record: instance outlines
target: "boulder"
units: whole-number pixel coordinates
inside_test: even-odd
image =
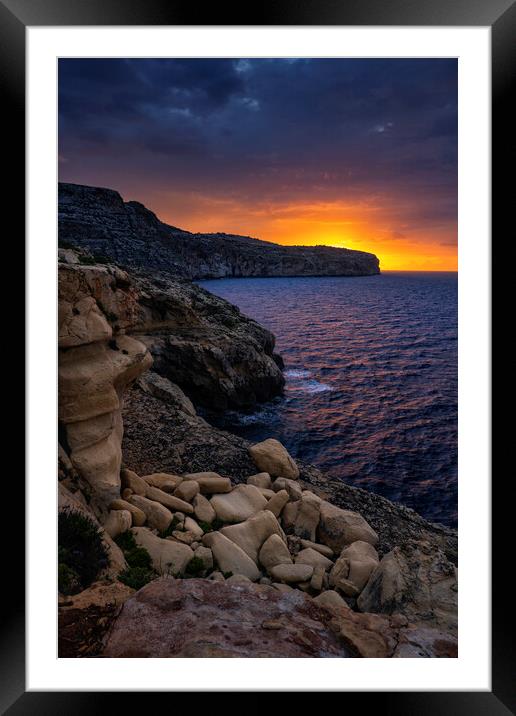
[[[273,495],[268,501],[265,508],[273,513],[277,517],[279,517],[284,507],[289,501],[289,493],[285,490],[281,490],[278,492],[273,494]]]
[[[173,495],[178,498],[186,502],[191,503],[194,498],[200,491],[199,483],[193,480],[183,480],[179,485],[174,491]]]
[[[292,558],[286,545],[282,538],[277,534],[273,534],[269,537],[268,537],[262,546],[259,553],[259,562],[269,571],[273,567],[279,564],[292,564]]]
[[[216,516],[215,511],[211,505],[210,501],[207,498],[200,494],[199,494],[194,497],[193,502],[195,517],[201,522],[205,522],[209,524],[214,520]]]
[[[300,500],[302,496],[302,490],[299,484],[293,480],[285,478],[277,478],[273,483],[272,487],[275,492],[278,492],[282,490],[286,490],[289,496],[289,500],[294,501]]]
[[[124,532],[130,529],[132,524],[132,519],[131,512],[127,510],[111,510],[108,515],[108,516],[103,525],[104,529],[109,535],[113,539],[123,532]]]
[[[158,537],[145,527],[134,527],[130,530],[133,533],[136,543],[147,550],[151,558],[153,567],[159,574],[183,574],[186,567],[195,554],[189,546]]]
[[[314,566],[314,571],[312,577],[310,581],[310,589],[314,591],[320,592],[323,588],[325,580],[325,570],[324,566],[320,565]]]
[[[323,555],[329,558],[333,558],[334,554],[333,550],[325,545],[319,544],[315,542],[308,540],[304,539],[300,539],[300,543],[302,547],[314,549]]]
[[[215,495],[211,500],[211,505],[215,511],[218,518],[223,522],[236,523],[244,521],[261,510],[266,506],[267,502],[266,498],[261,494],[258,488],[252,485],[237,485],[230,493]]]
[[[277,583],[272,583],[271,586],[278,591],[284,593],[295,591],[294,588],[289,585],[282,583],[281,583],[275,582]]]
[[[148,484],[161,490],[168,493],[173,493],[178,486],[183,480],[183,478],[176,475],[165,473],[154,473],[142,477]]]
[[[320,516],[318,528],[318,540],[333,549],[335,553],[340,553],[344,547],[358,540],[367,542],[375,546],[378,541],[378,536],[375,532],[360,514],[348,510],[344,510],[325,501],[320,502]]]
[[[321,500],[315,496],[309,493],[304,493],[301,499],[299,508],[294,525],[294,534],[304,539],[315,541],[316,537],[316,532],[319,521],[320,513],[320,504]]]
[[[371,544],[361,541],[356,541],[342,551],[340,556],[335,563],[330,574],[330,584],[338,589],[342,588],[345,593],[350,593],[349,582],[355,587],[350,591],[360,593],[366,584],[372,572],[377,566],[379,562],[379,558],[375,549]],[[341,587],[342,579],[344,582]]]
[[[148,486],[146,482],[133,471],[128,469],[122,469],[121,474],[121,484],[123,489],[131,489],[134,494],[142,496],[145,496]]]
[[[448,561],[443,552],[423,541],[412,541],[395,548],[385,555],[371,575],[358,600],[358,608],[364,612],[374,612],[386,614],[400,613],[404,615],[414,624],[433,627],[455,634],[457,630],[457,574],[454,565]]]
[[[203,537],[204,533],[202,529],[197,523],[196,521],[189,517],[186,517],[184,521],[184,529],[189,532],[195,534],[198,539]]]
[[[243,575],[239,574],[234,574],[225,581],[229,584],[234,584],[251,583],[251,580],[247,577]]]
[[[266,539],[272,534],[276,534],[285,540],[284,534],[277,520],[273,514],[267,510],[264,510],[251,517],[243,523],[227,526],[221,529],[222,534],[242,548],[247,555],[256,563],[258,560],[258,555],[261,548]]]
[[[126,601],[110,632],[102,656],[118,658],[200,658],[213,657],[236,658],[304,658],[345,657],[351,654],[328,625],[328,612],[315,604],[309,597],[298,590],[284,589],[287,585],[279,585],[281,591],[265,585],[257,585],[243,581],[233,584],[228,580],[220,582],[204,579],[179,580],[164,578],[151,582]]]
[[[247,480],[247,484],[253,485],[259,488],[271,489],[272,483],[271,476],[266,472],[262,472],[251,476]]]
[[[289,530],[293,529],[298,512],[299,508],[299,500],[294,502],[290,502],[285,505],[282,511],[281,516],[282,523],[285,530]]]
[[[194,511],[192,505],[179,498],[164,492],[158,488],[147,486],[146,497],[150,500],[160,503],[172,511],[179,511],[188,514],[193,514]]]
[[[166,540],[167,539],[191,546],[195,543],[198,538],[196,534],[190,531],[186,531],[174,530],[171,535],[167,536]]]
[[[127,500],[145,513],[148,525],[161,531],[165,531],[169,526],[172,521],[173,517],[172,513],[165,507],[161,504],[152,500],[146,498],[139,495],[132,495]]]
[[[313,599],[317,604],[332,612],[336,610],[337,612],[342,609],[350,610],[350,608],[346,601],[341,596],[336,590],[326,590]]]
[[[270,571],[271,577],[276,581],[288,583],[295,583],[304,582],[310,580],[313,574],[314,569],[312,566],[303,564],[280,564],[271,568]]]
[[[230,479],[219,475],[213,472],[201,472],[199,473],[193,473],[185,475],[183,479],[193,480],[197,481],[199,485],[201,494],[210,494],[227,493],[231,491],[232,487]]]
[[[249,454],[260,471],[269,473],[272,477],[283,477],[295,480],[299,477],[299,470],[296,464],[288,452],[280,442],[272,438],[254,445],[249,448]]]
[[[219,532],[211,532],[203,536],[203,544],[211,549],[214,558],[223,573],[241,574],[248,577],[253,581],[257,581],[261,575],[254,561],[235,543]]]
[[[311,548],[306,548],[299,552],[295,559],[295,564],[307,564],[313,567],[321,566],[325,571],[333,566],[333,562],[329,559],[317,551]]]
[[[146,521],[146,516],[144,512],[124,499],[118,499],[112,501],[110,505],[110,510],[126,510],[131,513],[132,521],[132,526],[143,526]]]

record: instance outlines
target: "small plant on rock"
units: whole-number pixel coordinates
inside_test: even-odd
[[[205,566],[203,561],[198,557],[194,556],[190,561],[187,566],[185,572],[185,576],[194,577],[198,577],[202,575],[205,570]]]
[[[62,593],[71,594],[76,593],[86,588],[95,580],[99,573],[108,563],[108,555],[98,527],[88,516],[79,511],[67,509],[59,512],[58,525],[58,535],[59,589]]]
[[[118,578],[121,582],[134,589],[138,590],[154,579],[156,576],[154,572],[141,566],[129,567],[119,574]]]

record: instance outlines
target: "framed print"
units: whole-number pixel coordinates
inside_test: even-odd
[[[4,0],[0,3],[6,144],[17,150],[9,164],[8,211],[26,217],[27,335],[27,489],[15,482],[18,533],[26,501],[26,572],[18,538],[6,545],[9,610],[2,641],[2,708],[9,713],[91,711],[93,692],[346,691],[346,698],[378,699],[394,713],[512,713],[516,708],[512,612],[507,581],[509,506],[493,457],[507,444],[508,424],[491,419],[492,393],[509,400],[507,350],[491,353],[492,317],[501,322],[510,281],[492,283],[492,272],[508,254],[500,239],[511,200],[509,87],[514,75],[515,5],[503,0],[478,7],[456,3],[277,3],[249,18],[208,11],[198,19],[181,3],[44,3]],[[491,380],[491,363],[506,358]]]

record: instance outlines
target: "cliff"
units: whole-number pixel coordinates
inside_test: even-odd
[[[213,393],[220,404],[237,401],[242,392],[251,400],[281,386],[281,372],[273,355],[274,337],[230,305],[184,280],[127,272],[112,263],[97,263],[89,255],[61,249],[59,253],[59,503],[64,520],[78,526],[79,551],[68,529],[68,544],[60,544],[59,656],[124,657],[456,657],[457,612],[456,532],[425,522],[412,511],[328,478],[310,466],[296,463],[281,444],[271,439],[255,446],[209,425],[196,411],[195,405]],[[100,552],[94,576],[77,572],[87,539],[95,543],[83,519],[91,520],[108,553],[107,568]],[[87,550],[86,566],[91,567],[91,549]]]
[[[191,279],[201,279],[231,277],[312,276],[336,275],[351,276],[375,275],[379,273],[379,259],[371,253],[323,246],[283,246],[249,237],[219,233],[208,234],[192,233],[163,223],[148,209],[136,201],[125,202],[115,190],[64,183],[59,183],[59,241],[61,246],[69,245],[89,250],[95,255],[106,256],[123,266],[163,272]]]

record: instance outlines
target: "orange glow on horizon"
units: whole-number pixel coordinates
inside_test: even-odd
[[[157,192],[145,197],[144,203],[164,222],[194,232],[211,233],[220,232],[250,236],[281,245],[324,245],[370,252],[380,258],[380,270],[457,271],[456,224],[425,226],[411,225],[404,216],[414,207],[394,197],[380,200],[372,198],[361,201],[278,202],[242,201],[231,196],[222,198],[197,194],[175,194]]]

